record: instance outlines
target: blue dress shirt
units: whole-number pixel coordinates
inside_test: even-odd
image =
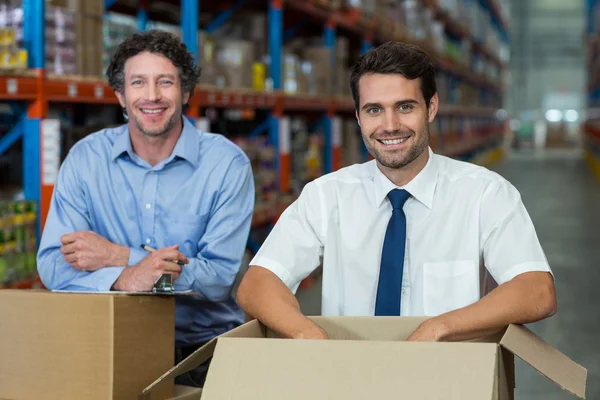
[[[41,241],[37,261],[40,278],[48,289],[91,291],[108,291],[126,266],[111,266],[92,272],[85,272],[73,269],[60,252],[62,234],[91,230],[114,243],[130,247],[129,266],[135,265],[148,254],[140,245],[160,248],[178,244],[180,249],[190,260],[175,283],[176,290],[191,290],[201,294],[192,296],[178,296],[176,302],[176,343],[182,345],[204,342],[244,322],[244,314],[235,301],[231,291],[240,266],[250,228],[254,204],[254,184],[250,162],[242,150],[221,135],[200,132],[184,117],[184,128],[171,156],[153,167],[133,152],[127,125],[95,132],[73,146],[60,169]]]

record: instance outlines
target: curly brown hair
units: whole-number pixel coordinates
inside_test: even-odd
[[[125,76],[124,75],[124,68],[127,60],[143,52],[148,52],[164,56],[170,60],[178,70],[183,93],[188,93],[192,96],[196,84],[201,74],[201,68],[195,64],[193,55],[189,52],[184,43],[176,36],[168,32],[159,30],[152,30],[134,34],[121,43],[112,57],[106,71],[108,79],[108,83],[116,92],[123,93]]]
[[[399,74],[410,80],[416,79],[420,79],[420,86],[427,107],[429,109],[430,101],[437,91],[435,79],[435,68],[428,55],[417,46],[400,42],[388,42],[370,50],[360,57],[354,66],[351,77],[351,88],[356,110],[359,110],[359,81],[362,76],[368,74]]]

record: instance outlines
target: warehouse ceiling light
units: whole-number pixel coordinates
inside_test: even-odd
[[[548,122],[557,122],[561,121],[562,117],[562,112],[559,110],[553,109],[551,109],[546,111],[545,116]]]
[[[567,122],[574,122],[578,121],[579,117],[579,113],[575,110],[571,109],[572,110],[567,110],[565,114],[565,118]]]

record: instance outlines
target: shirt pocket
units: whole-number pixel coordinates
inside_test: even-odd
[[[168,246],[179,244],[180,248],[188,257],[197,255],[198,250],[198,243],[206,230],[209,218],[209,214],[196,214],[184,212],[170,212],[165,219],[167,236],[165,245]]]
[[[479,299],[479,285],[478,266],[476,262],[469,260],[460,261],[440,262],[424,263],[423,273],[424,281],[424,313],[428,316],[436,316],[451,311],[465,307],[478,301]]]

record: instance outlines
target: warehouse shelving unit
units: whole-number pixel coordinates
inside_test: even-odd
[[[234,13],[250,5],[263,8],[268,15],[268,35],[271,66],[269,73],[273,83],[273,91],[263,92],[245,89],[222,89],[199,84],[186,115],[200,126],[206,126],[202,116],[206,108],[233,108],[266,111],[269,117],[251,135],[267,133],[277,152],[275,164],[278,188],[283,194],[290,190],[290,113],[311,113],[319,116],[318,123],[322,124],[324,136],[323,164],[325,173],[342,168],[340,120],[354,117],[353,99],[331,96],[288,95],[282,89],[282,75],[281,64],[284,36],[293,36],[295,28],[284,25],[286,14],[291,13],[301,15],[304,24],[321,31],[324,45],[334,50],[337,36],[346,35],[359,39],[361,54],[376,45],[389,40],[398,40],[418,44],[432,56],[440,74],[446,74],[454,88],[459,82],[466,82],[479,91],[480,106],[459,105],[456,96],[450,96],[450,101],[441,105],[439,116],[432,129],[431,147],[438,153],[467,160],[497,151],[503,139],[505,124],[496,117],[504,95],[504,84],[473,71],[473,66],[463,65],[436,51],[430,43],[416,40],[383,15],[369,15],[350,7],[332,10],[328,1],[304,0],[236,0],[225,10],[216,10],[209,29],[214,29],[227,21]],[[44,131],[49,105],[55,103],[72,103],[118,105],[116,97],[104,80],[76,77],[50,76],[44,70],[44,1],[24,0],[25,41],[29,56],[29,70],[23,73],[0,76],[0,100],[26,105],[26,114],[12,132],[0,138],[0,154],[20,138],[24,140],[24,173],[23,184],[25,199],[39,202],[39,230],[43,227],[53,189],[53,175],[47,171],[57,165],[54,136]],[[446,34],[450,37],[470,40],[472,55],[490,61],[501,72],[506,65],[496,52],[479,42],[463,23],[449,16],[435,0],[420,0],[421,5],[432,10],[437,20],[443,22]],[[204,4],[199,0],[183,0],[172,3],[174,7],[180,6],[182,39],[190,50],[198,58],[199,13],[202,6],[217,8],[214,4]],[[149,20],[148,2],[143,0],[134,8],[112,0],[105,0],[105,10],[137,15],[137,29],[144,30]],[[493,26],[507,42],[507,25],[496,0],[468,0],[478,2],[490,15]],[[269,215],[255,215],[255,225],[271,224],[277,217],[277,209]],[[363,145],[363,160],[369,159]],[[19,287],[27,286],[30,282],[20,282]],[[331,63],[336,62],[333,50]]]
[[[598,19],[600,15],[600,0],[586,0],[587,32],[586,31],[588,49],[587,56],[588,84],[588,105],[587,120],[584,126],[584,136],[585,152],[586,158],[600,180],[600,20]]]

